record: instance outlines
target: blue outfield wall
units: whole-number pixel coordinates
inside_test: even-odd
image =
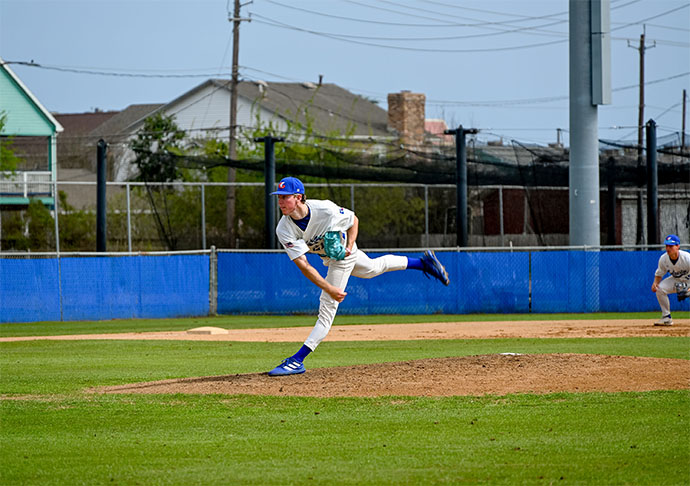
[[[58,280],[58,266],[56,258],[46,259],[4,259],[0,260],[0,322],[29,322],[49,320],[56,321],[61,320],[59,287]]]
[[[650,289],[660,252],[626,251],[543,251],[535,252],[436,252],[449,272],[452,285],[445,287],[416,271],[391,272],[369,280],[351,277],[347,289],[348,295],[338,310],[342,314],[519,313],[544,313],[631,312],[659,310],[656,298]],[[261,313],[316,313],[320,290],[304,277],[294,264],[283,254],[219,253],[218,258],[218,312],[222,314]],[[671,296],[671,311],[688,310],[690,301],[679,302]],[[324,275],[326,269],[317,256],[308,255],[309,262]],[[382,253],[367,252],[373,259]]]
[[[25,322],[71,320],[96,320],[120,318],[148,318],[207,315],[209,311],[209,255],[171,255],[164,256],[80,257],[61,258],[59,270],[57,258],[43,259],[0,259],[0,322]],[[58,277],[59,272],[62,277],[58,286]]]
[[[440,251],[436,253],[446,266],[451,279],[451,285],[446,287],[416,271],[391,272],[369,280],[351,277],[347,287],[348,296],[340,306],[340,314],[417,314],[638,312],[659,310],[656,298],[650,288],[661,251],[600,251],[464,252]],[[95,320],[119,318],[158,318],[209,315],[209,254],[162,256],[72,257],[52,258],[0,258],[0,322]],[[320,292],[283,253],[219,252],[217,256],[217,310],[219,314],[315,314],[318,308]],[[671,311],[689,311],[690,299],[680,303],[671,295]],[[324,275],[326,270],[318,256],[308,255],[310,263]],[[383,253],[368,252],[373,259]],[[405,254],[419,257],[419,253]]]
[[[595,252],[587,251],[558,251],[554,252],[532,252],[532,312],[538,313],[579,312],[639,312],[659,310],[658,302],[651,288],[659,258],[662,253],[651,251],[644,252],[616,251]],[[688,310],[688,300],[680,303],[671,295],[671,310]]]

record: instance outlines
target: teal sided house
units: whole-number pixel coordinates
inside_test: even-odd
[[[29,204],[30,199],[38,198],[47,206],[53,208],[55,202],[52,183],[57,180],[57,136],[63,129],[59,122],[47,111],[4,61],[0,57],[0,114],[5,115],[5,124],[0,133],[1,137],[12,137],[14,146],[37,146],[41,161],[37,166],[28,167],[20,166],[15,172],[0,172],[0,207],[21,207]],[[14,152],[21,157],[21,149]]]

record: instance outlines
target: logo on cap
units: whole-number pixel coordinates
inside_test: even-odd
[[[678,245],[680,244],[680,240],[678,236],[671,234],[666,237],[665,242],[666,245],[672,245],[670,246]]]
[[[304,194],[304,186],[302,182],[298,179],[293,177],[286,177],[281,180],[278,184],[278,189],[270,194],[275,195],[285,195],[300,194]]]

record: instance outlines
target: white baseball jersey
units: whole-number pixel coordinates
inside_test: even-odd
[[[325,257],[323,238],[327,231],[339,231],[344,234],[354,223],[354,214],[351,210],[338,206],[330,200],[307,200],[306,204],[310,210],[310,219],[305,230],[300,229],[291,217],[286,215],[282,216],[276,228],[276,233],[280,242],[286,250],[289,257],[292,261],[309,252]]]
[[[680,250],[678,259],[675,264],[671,262],[670,258],[666,252],[659,258],[658,267],[654,275],[658,277],[663,277],[666,273],[670,273],[672,277],[677,278],[675,279],[690,281],[690,254],[686,251]]]

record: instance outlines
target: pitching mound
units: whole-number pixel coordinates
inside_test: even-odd
[[[537,354],[531,355],[493,355],[415,360],[414,361],[316,369],[308,369],[305,374],[282,377],[270,377],[265,373],[245,374],[179,379],[99,388],[91,391],[99,393],[198,394],[242,394],[288,396],[333,397],[423,396],[500,395],[515,393],[592,392],[613,392],[690,389],[690,360],[618,356],[569,354]]]

